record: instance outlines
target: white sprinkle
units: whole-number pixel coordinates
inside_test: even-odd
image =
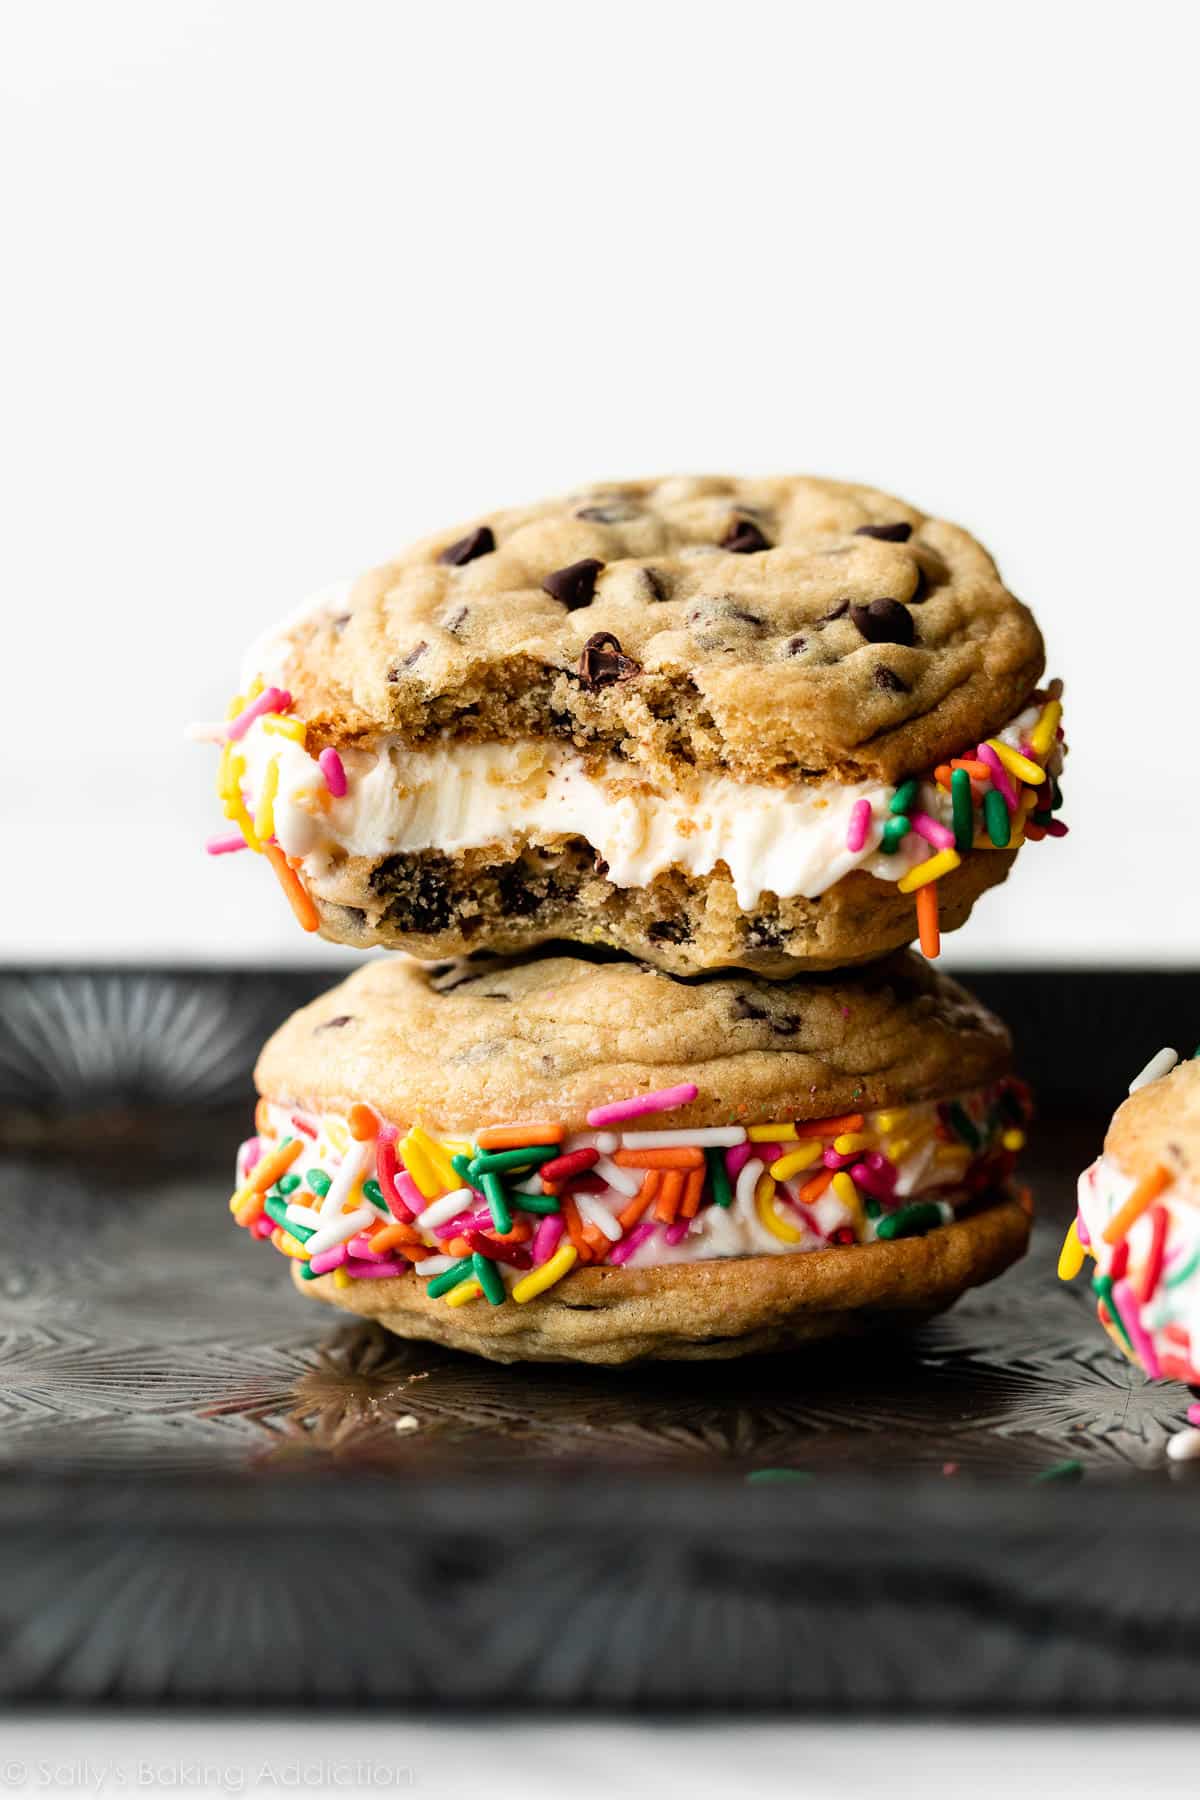
[[[543,1190],[540,1174],[536,1174],[521,1181],[512,1184],[513,1191],[528,1195],[541,1195]]]
[[[746,1141],[747,1133],[745,1127],[733,1127],[650,1131],[629,1131],[622,1134],[623,1147],[630,1149],[668,1148],[681,1145],[701,1147],[734,1147]]]
[[[1200,1430],[1188,1426],[1170,1437],[1166,1445],[1166,1454],[1170,1460],[1180,1462],[1200,1459]]]
[[[316,1230],[320,1228],[322,1222],[319,1212],[315,1209],[301,1203],[291,1203],[286,1206],[285,1215],[287,1222]]]
[[[618,1134],[610,1131],[587,1131],[567,1135],[561,1147],[561,1155],[583,1148],[594,1148],[602,1155],[610,1155],[618,1149],[620,1142]]]
[[[422,1260],[416,1267],[416,1271],[419,1277],[424,1278],[432,1277],[444,1272],[454,1266],[459,1259],[446,1255],[433,1255]]]
[[[347,1214],[341,1214],[321,1226],[307,1242],[305,1246],[310,1258],[347,1241],[359,1231],[376,1222],[379,1217],[369,1203]]]
[[[602,1156],[594,1166],[594,1172],[619,1193],[630,1198],[639,1192],[645,1172],[622,1169]]]
[[[463,1187],[433,1201],[416,1219],[417,1226],[424,1230],[430,1230],[452,1219],[465,1210],[474,1198],[474,1191],[469,1187]]]
[[[576,1198],[576,1204],[579,1214],[587,1221],[596,1225],[609,1240],[615,1242],[623,1236],[623,1229],[612,1211],[594,1196],[587,1194],[579,1194]]]
[[[764,1162],[758,1158],[750,1158],[744,1165],[738,1176],[736,1186],[736,1202],[738,1206],[747,1208],[752,1204],[758,1180],[764,1169]]]
[[[1179,1061],[1178,1053],[1170,1047],[1165,1047],[1151,1059],[1130,1085],[1128,1091],[1130,1095],[1151,1084],[1171,1071]]]
[[[395,1419],[394,1428],[396,1432],[404,1433],[419,1429],[419,1421],[415,1415],[407,1414]]]
[[[366,1142],[354,1144],[345,1154],[319,1209],[322,1220],[327,1220],[339,1214],[345,1201],[364,1172],[373,1146]]]

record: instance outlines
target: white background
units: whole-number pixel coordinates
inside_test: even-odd
[[[829,4],[647,0],[405,4],[403,0],[10,0],[0,8],[2,207],[0,657],[4,710],[2,957],[339,959],[300,938],[266,870],[249,858],[206,861],[213,753],[181,741],[182,724],[225,703],[244,641],[311,589],[378,560],[416,533],[597,477],[671,469],[810,470],[874,481],[977,529],[1040,618],[1069,693],[1071,838],[1029,849],[1006,892],[986,899],[951,955],[976,961],[1192,960],[1200,838],[1196,817],[1197,515],[1195,6],[1157,3]]]

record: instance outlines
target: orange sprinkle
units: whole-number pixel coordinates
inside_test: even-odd
[[[564,1128],[562,1123],[533,1123],[483,1128],[476,1135],[476,1142],[481,1149],[492,1150],[561,1143],[564,1135]]]
[[[864,1114],[849,1114],[816,1121],[797,1121],[796,1126],[797,1140],[816,1137],[834,1137],[845,1132],[855,1132],[862,1128],[864,1121]]]
[[[457,1236],[443,1243],[443,1252],[457,1258],[466,1257],[472,1255],[472,1248],[468,1240],[462,1236]]]
[[[379,1119],[373,1108],[361,1102],[353,1104],[349,1116],[349,1124],[352,1137],[361,1142],[373,1140],[377,1135],[379,1128]]]
[[[582,1223],[574,1199],[568,1195],[563,1198],[561,1210],[570,1239],[578,1254],[579,1262],[584,1263],[592,1261],[591,1248],[585,1236]]]
[[[1127,1234],[1132,1225],[1153,1203],[1164,1188],[1170,1184],[1173,1178],[1169,1170],[1159,1164],[1137,1184],[1124,1204],[1109,1222],[1102,1235],[1104,1242],[1112,1246]]]
[[[618,1221],[626,1232],[639,1221],[652,1200],[656,1197],[662,1178],[657,1171],[649,1171],[646,1176],[638,1193],[617,1215]]]
[[[679,1210],[679,1217],[690,1219],[696,1215],[701,1199],[706,1178],[706,1169],[693,1169],[686,1176],[682,1201]]]
[[[700,1148],[692,1146],[676,1146],[652,1149],[617,1150],[612,1159],[618,1166],[649,1170],[692,1170],[704,1167],[704,1155]]]
[[[952,764],[941,764],[935,770],[935,779],[938,785],[948,790],[951,785]]]
[[[292,1142],[261,1158],[250,1172],[246,1184],[251,1191],[265,1193],[274,1183],[278,1177],[286,1172],[302,1153],[304,1145],[300,1139]]]
[[[264,1195],[260,1192],[252,1192],[241,1204],[234,1215],[238,1225],[246,1229],[264,1214],[265,1208]]]
[[[409,1226],[401,1222],[395,1222],[376,1231],[369,1240],[371,1250],[378,1255],[397,1247],[407,1247],[419,1240],[416,1232]]]
[[[518,1221],[506,1233],[499,1233],[492,1229],[486,1234],[496,1243],[515,1244],[520,1244],[528,1241],[532,1235],[530,1227],[525,1223]]]
[[[562,1190],[562,1183],[548,1180],[542,1177],[542,1191],[545,1196],[558,1196]]]
[[[807,1206],[814,1203],[831,1183],[835,1172],[824,1168],[820,1173],[807,1182],[799,1189],[798,1198],[801,1203]]]
[[[277,845],[265,844],[262,849],[275,873],[298,922],[305,931],[314,932],[318,929],[319,919],[314,903],[295,869]]]
[[[609,1241],[605,1235],[594,1222],[587,1222],[582,1227],[584,1239],[590,1246],[598,1259],[604,1254],[607,1249]]]
[[[916,913],[920,945],[923,954],[930,960],[937,959],[940,954],[939,906],[936,882],[930,882],[916,890]]]
[[[990,779],[991,772],[988,765],[973,759],[965,758],[952,759],[950,766],[951,770],[964,769],[974,779],[982,781]]]
[[[256,1105],[254,1118],[257,1132],[261,1135],[267,1135],[270,1130],[270,1122],[268,1104],[265,1098],[259,1098]]]
[[[662,1174],[661,1185],[655,1212],[655,1218],[670,1225],[676,1218],[683,1192],[684,1180],[684,1171],[677,1168],[669,1168]]]

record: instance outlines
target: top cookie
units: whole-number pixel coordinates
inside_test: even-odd
[[[1166,1164],[1177,1175],[1200,1176],[1200,1061],[1193,1059],[1179,1063],[1170,1073],[1137,1090],[1116,1110],[1104,1143],[1104,1153],[1114,1159],[1128,1175],[1138,1178],[1149,1174],[1158,1163]]]
[[[666,777],[688,767],[722,769],[747,780],[793,781],[813,775],[892,781],[920,772],[1001,729],[1025,702],[1043,669],[1043,644],[1032,615],[1006,590],[989,555],[968,533],[871,488],[815,478],[679,477],[609,484],[541,504],[489,514],[431,536],[258,643],[244,672],[288,687],[315,746],[367,744],[385,732],[411,748],[439,737],[493,740],[547,736],[589,751],[616,753]]]
[[[946,1097],[998,1079],[1008,1071],[1010,1046],[1004,1027],[964,990],[907,952],[856,973],[773,984],[739,973],[697,982],[678,981],[636,961],[601,961],[558,951],[540,956],[425,966],[399,956],[371,962],[288,1020],[264,1047],[255,1074],[258,1091],[273,1100],[336,1112],[364,1100],[396,1124],[420,1123],[449,1134],[519,1119],[556,1119],[572,1130],[585,1128],[588,1110],[632,1095],[695,1082],[698,1097],[662,1120],[673,1128],[767,1118],[817,1119]]]

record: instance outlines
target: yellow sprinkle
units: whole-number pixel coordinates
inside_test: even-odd
[[[460,1283],[445,1296],[445,1304],[451,1307],[457,1307],[465,1304],[481,1296],[483,1291],[480,1283],[474,1277]]]
[[[295,1259],[305,1261],[309,1260],[308,1252],[304,1246],[288,1232],[278,1225],[271,1235],[271,1241],[276,1248],[286,1255]]]
[[[795,1140],[797,1135],[795,1124],[791,1121],[781,1123],[762,1123],[750,1126],[746,1132],[750,1142],[774,1142]]]
[[[511,1299],[518,1303],[529,1301],[553,1285],[570,1271],[577,1259],[577,1252],[573,1244],[562,1245],[545,1263],[532,1270],[513,1286],[510,1292]]]
[[[766,1229],[783,1242],[791,1243],[800,1242],[804,1234],[779,1215],[774,1205],[775,1182],[771,1175],[765,1171],[759,1177],[755,1191],[755,1206],[760,1220]]]
[[[347,1127],[341,1120],[334,1118],[326,1118],[325,1123],[325,1132],[330,1142],[339,1153],[344,1154],[349,1149],[350,1139]]]
[[[255,835],[262,843],[274,836],[274,805],[279,783],[279,761],[276,755],[269,760],[253,822]]]
[[[244,694],[235,694],[230,701],[226,709],[225,716],[227,720],[235,719],[245,708],[248,703],[248,697]]]
[[[864,1215],[858,1191],[851,1177],[844,1171],[840,1171],[833,1178],[831,1189],[835,1196],[850,1214],[853,1219],[857,1237],[861,1238],[864,1234],[865,1226]]]
[[[400,1153],[405,1166],[425,1199],[430,1200],[449,1190],[440,1181],[425,1153],[410,1131],[400,1145]],[[456,1178],[452,1185],[459,1185]]]
[[[895,1109],[897,1110],[882,1111],[875,1115],[875,1122],[879,1130],[885,1133],[890,1133],[903,1123],[909,1115],[910,1109]]]
[[[334,1284],[339,1289],[349,1288],[351,1279],[344,1267],[340,1266],[333,1271]]]
[[[951,1145],[940,1145],[934,1154],[934,1162],[940,1166],[964,1167],[971,1161],[971,1153],[965,1146]]]
[[[946,849],[936,853],[901,877],[897,883],[898,891],[907,894],[913,892],[959,867],[962,859],[955,849]]]
[[[1045,781],[1045,771],[1036,763],[1000,740],[994,738],[987,741],[1007,770],[1019,780],[1035,786]]]
[[[821,1156],[821,1148],[819,1140],[810,1140],[795,1150],[786,1154],[770,1166],[770,1173],[776,1181],[786,1180],[799,1171],[811,1166]]]
[[[1076,1221],[1073,1220],[1067,1230],[1060,1253],[1057,1269],[1059,1279],[1066,1281],[1074,1279],[1083,1267],[1085,1256],[1084,1248],[1078,1236]]]
[[[251,1190],[240,1206],[235,1209],[235,1217],[239,1226],[245,1227],[261,1216],[265,1209],[264,1195],[260,1192]],[[239,1199],[235,1194],[234,1199]]]
[[[1005,1131],[1002,1135],[1001,1141],[1004,1149],[1010,1151],[1020,1151],[1026,1144],[1026,1134],[1019,1129],[1014,1128]]]
[[[221,778],[224,783],[221,796],[223,800],[225,815],[241,829],[249,847],[256,852],[261,852],[262,847],[241,796],[241,783],[245,773],[245,760],[240,754],[232,753],[228,757],[225,772]]]
[[[263,730],[269,734],[282,736],[304,745],[306,737],[307,727],[305,721],[278,714],[269,714],[262,719]]]
[[[1048,755],[1055,741],[1056,733],[1062,717],[1062,706],[1059,700],[1050,700],[1043,710],[1029,737],[1030,745],[1036,755],[1043,758]]]
[[[833,1147],[838,1154],[845,1155],[869,1147],[871,1140],[865,1133],[849,1132],[840,1135],[834,1139]]]
[[[476,1154],[477,1147],[468,1139],[446,1139],[441,1141],[443,1148],[452,1155],[457,1154],[463,1154],[472,1157]]]
[[[417,1144],[438,1177],[443,1191],[449,1192],[463,1185],[454,1169],[444,1148],[418,1125],[414,1125],[408,1135],[409,1139]]]
[[[898,1164],[911,1152],[919,1141],[915,1135],[890,1139],[885,1142],[885,1152],[892,1162]]]

